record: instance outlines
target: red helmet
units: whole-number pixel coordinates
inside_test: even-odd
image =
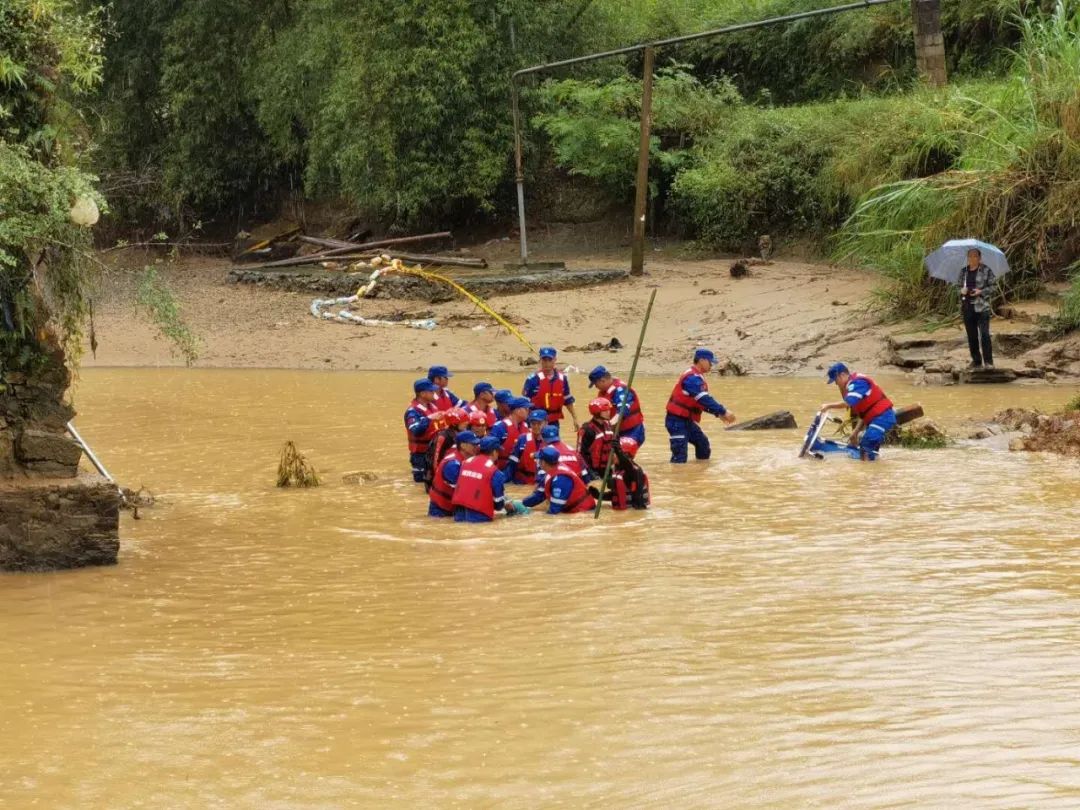
[[[457,425],[469,422],[469,416],[461,407],[454,407],[446,412],[446,420],[448,424]]]
[[[469,413],[468,418],[469,424],[475,426],[482,425],[487,426],[488,422],[486,414],[479,411],[473,411]]]
[[[621,448],[629,457],[634,458],[639,448],[638,442],[634,439],[628,436],[624,436],[619,439],[619,443]]]
[[[592,415],[596,416],[606,412],[612,412],[613,406],[610,400],[604,397],[600,397],[592,400],[589,404],[589,410]]]

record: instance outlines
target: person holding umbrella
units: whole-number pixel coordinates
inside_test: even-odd
[[[958,285],[960,289],[962,311],[973,369],[993,368],[992,346],[990,333],[991,303],[993,288],[997,280],[1009,272],[1009,264],[1003,252],[993,245],[973,239],[959,239],[946,242],[943,246],[926,257],[925,265],[931,277]],[[965,261],[965,265],[957,271],[961,261]]]

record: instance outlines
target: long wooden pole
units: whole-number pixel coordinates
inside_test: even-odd
[[[651,294],[642,325],[638,343],[627,383],[627,396],[628,396],[636,375],[636,370],[657,292],[655,287]],[[593,519],[598,519],[602,510],[603,498],[608,486],[615,453],[614,446],[609,454],[603,477],[601,482],[600,495],[598,499]],[[621,407],[616,403],[612,403],[619,411],[613,429],[614,436],[613,443],[618,441],[618,435],[623,419],[625,409]]]
[[[631,269],[631,274],[639,276],[644,274],[644,261],[650,153],[653,83],[655,56],[655,50],[651,46],[645,48],[644,55],[643,82],[638,163],[637,170]]]

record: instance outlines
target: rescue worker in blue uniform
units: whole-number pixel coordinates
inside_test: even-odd
[[[529,399],[533,408],[546,410],[549,423],[555,424],[564,419],[564,408],[569,411],[575,432],[580,428],[574,407],[575,399],[571,394],[567,375],[556,368],[557,351],[552,347],[542,347],[539,352],[539,370],[528,377],[523,386],[523,396]]]
[[[596,501],[592,493],[578,475],[566,465],[559,463],[559,450],[549,446],[540,451],[539,458],[540,465],[544,473],[543,481],[532,495],[520,502],[513,502],[512,507],[519,512],[538,506],[545,501],[549,503],[548,514],[571,514],[590,511],[596,508]]]
[[[548,415],[546,411],[537,409],[529,412],[526,422],[529,431],[520,435],[503,471],[509,483],[530,485],[535,483],[538,470],[538,464],[536,456],[543,447],[542,430],[547,423]]]
[[[560,463],[567,465],[587,484],[592,480],[586,461],[580,452],[566,444],[561,438],[557,425],[548,424],[541,431],[542,446],[553,446],[559,453]],[[542,469],[537,471],[537,479],[540,483],[543,473]]]
[[[895,411],[892,403],[878,385],[870,377],[849,371],[845,364],[837,362],[828,369],[827,383],[838,385],[844,401],[823,404],[821,411],[849,408],[857,421],[849,441],[850,446],[859,448],[861,461],[876,460],[885,437],[897,424]]]
[[[479,441],[477,454],[462,463],[452,500],[455,522],[491,522],[499,512],[514,510],[506,508],[504,493],[505,475],[498,469],[497,460],[501,444],[498,439],[489,436]]]
[[[497,421],[507,418],[511,412],[510,403],[515,399],[515,395],[508,389],[497,389],[494,394],[494,398]]]
[[[479,440],[472,431],[465,430],[458,433],[456,437],[456,447],[440,463],[434,472],[433,480],[429,492],[429,517],[451,517],[455,513],[452,501],[463,462],[475,455]]]
[[[444,413],[438,410],[434,402],[438,386],[426,379],[414,381],[415,398],[403,415],[407,434],[411,465],[414,481],[424,483],[427,479],[427,452],[430,444],[440,430],[444,429]]]
[[[708,438],[700,427],[701,413],[708,413],[721,419],[729,425],[736,421],[736,417],[710,395],[705,377],[715,364],[715,355],[709,349],[697,349],[694,355],[693,365],[681,375],[675,385],[668,402],[665,424],[670,439],[672,463],[686,463],[688,455],[688,444],[694,444],[696,459],[705,460],[711,456],[711,446]]]
[[[446,366],[431,366],[428,372],[428,380],[435,384],[437,388],[435,403],[438,409],[446,411],[453,407],[466,405],[466,403],[452,392],[447,389],[449,378],[453,375]]]
[[[619,431],[619,438],[626,437],[632,438],[639,447],[644,444],[645,438],[644,420],[637,393],[621,380],[615,377],[603,366],[597,366],[589,374],[590,387],[596,387],[599,396],[608,399],[622,416]]]

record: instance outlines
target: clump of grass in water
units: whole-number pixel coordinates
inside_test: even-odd
[[[282,451],[277,474],[277,486],[283,488],[291,487],[306,488],[316,487],[320,485],[320,480],[312,465],[297,449],[293,441],[287,441]]]
[[[904,430],[900,430],[897,446],[908,449],[915,449],[919,450],[932,449],[940,449],[949,446],[950,442],[949,437],[942,435],[926,435]]]

